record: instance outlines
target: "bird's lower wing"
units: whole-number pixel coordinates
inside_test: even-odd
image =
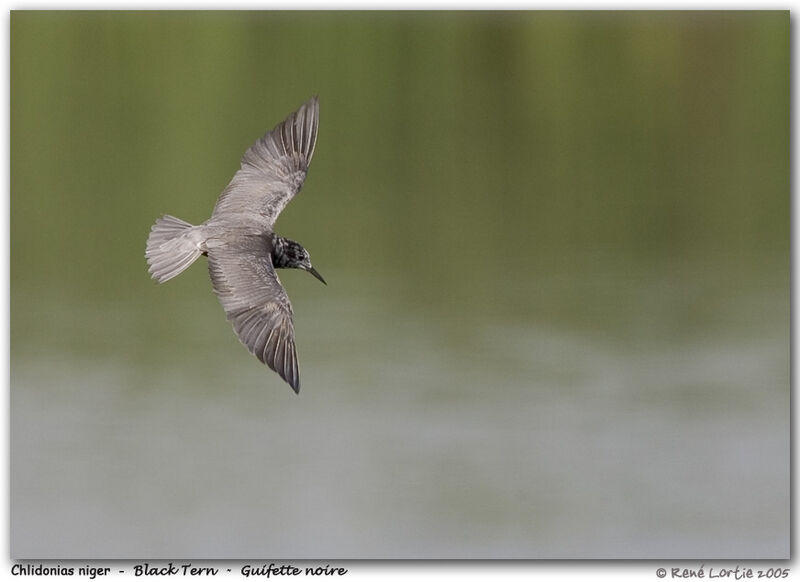
[[[260,360],[281,376],[295,391],[299,392],[299,373],[295,345],[291,306],[286,293],[279,281],[271,263],[269,246],[265,238],[252,236],[240,238],[223,246],[208,249],[209,270],[214,290],[240,341]]]

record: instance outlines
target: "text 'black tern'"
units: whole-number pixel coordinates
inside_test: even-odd
[[[239,339],[260,360],[276,372],[298,393],[300,385],[290,301],[276,274],[276,268],[299,268],[307,271],[324,283],[324,279],[312,266],[309,254],[299,243],[277,235],[272,228],[280,213],[301,188],[314,152],[318,131],[319,109],[318,97],[314,97],[249,147],[241,160],[241,166],[218,199],[210,219],[197,227],[168,214],[158,219],[151,229],[145,252],[151,276],[160,284],[180,274],[201,255],[206,255],[212,286]]]

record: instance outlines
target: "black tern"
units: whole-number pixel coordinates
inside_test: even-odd
[[[162,283],[180,274],[201,255],[206,255],[212,286],[237,336],[250,352],[282,377],[298,393],[300,388],[291,303],[274,269],[281,268],[299,268],[307,271],[325,284],[324,278],[312,267],[309,254],[299,243],[276,234],[273,229],[277,217],[303,185],[314,151],[318,132],[319,106],[318,97],[313,97],[250,147],[241,159],[241,166],[218,199],[210,219],[196,226],[170,215],[164,215],[155,222],[148,237],[145,255],[152,278]]]

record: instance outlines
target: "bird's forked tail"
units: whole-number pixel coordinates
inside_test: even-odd
[[[165,215],[157,220],[152,227],[147,242],[145,256],[147,260],[152,278],[162,283],[178,275],[194,262],[203,252],[200,246],[202,240],[198,228],[178,218],[169,215]]]

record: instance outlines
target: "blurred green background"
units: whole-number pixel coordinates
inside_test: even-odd
[[[236,557],[335,558],[586,557],[787,558],[789,545],[790,18],[785,12],[13,12],[11,18],[11,544],[12,558]],[[293,302],[303,389],[299,397],[239,345],[210,288],[204,259],[164,287],[149,280],[143,255],[149,227],[164,212],[198,223],[206,219],[249,145],[313,94],[322,102],[319,140],[306,185],[278,221],[277,232],[303,243],[329,287],[298,271],[280,274]]]

